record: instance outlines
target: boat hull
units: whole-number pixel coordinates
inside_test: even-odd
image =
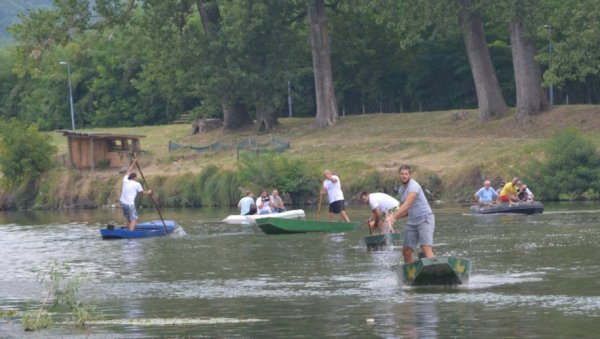
[[[106,226],[108,227],[100,230],[100,232],[103,239],[132,239],[154,237],[167,235],[173,232],[178,227],[175,221],[171,220],[164,220],[164,224],[160,219],[137,224],[135,230],[131,231],[124,227],[114,227]],[[164,229],[166,224],[166,230]]]
[[[402,245],[402,233],[390,233],[388,234],[377,234],[368,236],[363,238],[362,243],[369,250],[380,250],[393,245],[398,246]]]
[[[244,215],[231,215],[223,219],[222,221],[227,223],[234,224],[251,224],[255,222],[255,220],[265,218],[273,217],[291,219],[305,219],[305,214],[304,210],[300,209],[295,210],[291,210],[279,213],[266,214]]]
[[[297,219],[291,219],[268,217],[270,218],[262,218],[255,220],[258,226],[265,234],[288,234],[297,233],[320,232],[338,233],[352,231],[358,229],[359,225],[355,223],[336,222],[328,221],[311,220]]]
[[[392,270],[396,273],[398,280],[404,284],[410,286],[448,286],[459,285],[468,283],[472,266],[471,260],[462,258],[458,258],[451,256],[446,257],[426,258],[416,260],[409,264],[397,264],[392,266]]]
[[[534,214],[543,213],[544,207],[542,203],[538,201],[534,201],[532,202],[520,202],[511,204],[505,203],[499,203],[488,206],[479,207],[478,205],[471,206],[471,213],[476,214],[497,214],[501,213],[522,214]]]

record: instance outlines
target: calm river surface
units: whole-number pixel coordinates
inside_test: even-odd
[[[119,209],[60,212],[0,212],[0,310],[21,310],[35,306],[45,295],[46,288],[38,282],[38,273],[48,271],[53,260],[70,265],[74,271],[85,275],[80,291],[82,299],[94,305],[103,316],[102,320],[79,331],[70,323],[58,321],[49,329],[31,333],[24,333],[19,315],[0,317],[0,337],[52,337],[129,338],[154,336],[267,337],[320,337],[333,336],[403,338],[597,337],[600,330],[600,204],[584,203],[546,204],[545,214],[532,216],[516,215],[476,216],[468,214],[468,206],[434,206],[436,215],[435,254],[471,258],[474,266],[470,284],[455,288],[412,288],[400,285],[389,266],[402,260],[399,248],[369,253],[359,244],[367,230],[338,234],[265,235],[256,226],[224,224],[219,220],[238,211],[227,209],[162,210],[164,218],[176,220],[185,230],[186,235],[135,240],[102,240],[98,230],[108,222],[122,222]],[[366,206],[349,206],[349,216],[356,220],[364,220],[369,213]],[[146,209],[140,215],[141,220],[158,219],[154,210]],[[316,211],[306,209],[307,219],[315,219]],[[396,227],[403,229],[404,219]]]

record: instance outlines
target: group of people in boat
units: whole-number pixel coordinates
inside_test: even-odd
[[[528,187],[518,177],[514,177],[508,184],[505,180],[501,180],[499,187],[495,189],[491,187],[491,180],[484,180],[484,186],[472,195],[480,207],[491,205],[498,203],[507,203],[511,204],[521,202],[532,202],[534,199],[534,195]]]
[[[240,215],[266,214],[279,213],[286,211],[283,200],[280,196],[278,190],[273,188],[270,197],[265,189],[261,191],[259,197],[254,200],[254,195],[252,191],[246,191],[245,195],[238,203],[238,208],[240,208]]]

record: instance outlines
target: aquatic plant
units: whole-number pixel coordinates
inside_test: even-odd
[[[60,312],[65,309],[71,316],[73,323],[76,327],[81,327],[85,326],[86,322],[98,318],[95,311],[95,307],[84,303],[79,299],[78,294],[81,278],[79,275],[69,277],[70,267],[66,264],[53,261],[50,266],[48,277],[38,275],[38,281],[41,283],[47,282],[47,292],[39,307],[34,310],[29,310],[23,313],[22,320],[23,326],[26,331],[34,331],[48,327],[53,323],[50,311]]]
[[[35,331],[49,327],[53,322],[47,310],[42,307],[38,308],[40,309],[34,310],[30,310],[23,313],[22,317],[22,321],[23,327],[25,331]]]

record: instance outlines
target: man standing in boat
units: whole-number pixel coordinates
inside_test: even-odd
[[[334,214],[340,214],[345,222],[350,222],[349,218],[345,211],[344,200],[344,196],[341,187],[341,183],[339,178],[337,175],[333,175],[329,170],[324,170],[323,174],[324,178],[323,186],[321,189],[321,194],[327,192],[329,204],[329,210],[328,219],[331,220],[334,218]]]
[[[435,226],[435,219],[431,208],[420,185],[415,180],[411,178],[411,168],[407,165],[401,165],[399,169],[400,178],[402,185],[399,191],[401,205],[394,213],[394,219],[399,219],[407,216],[408,218],[405,230],[403,248],[402,250],[405,264],[413,262],[413,253],[415,248],[420,244],[424,257],[429,258],[434,257],[432,249]]]
[[[370,205],[371,215],[367,222],[367,226],[371,229],[376,229],[378,233],[394,233],[395,231],[393,225],[395,221],[393,214],[399,207],[399,201],[387,194],[378,192],[370,194],[363,190],[360,197],[363,202]]]
[[[134,171],[132,170],[138,160],[134,158],[123,179],[121,196],[120,197],[120,204],[123,214],[127,221],[127,229],[134,232],[138,218],[138,214],[135,205],[135,199],[138,193],[142,193],[144,195],[152,194],[152,190],[143,190],[142,185],[134,179],[138,176]]]

